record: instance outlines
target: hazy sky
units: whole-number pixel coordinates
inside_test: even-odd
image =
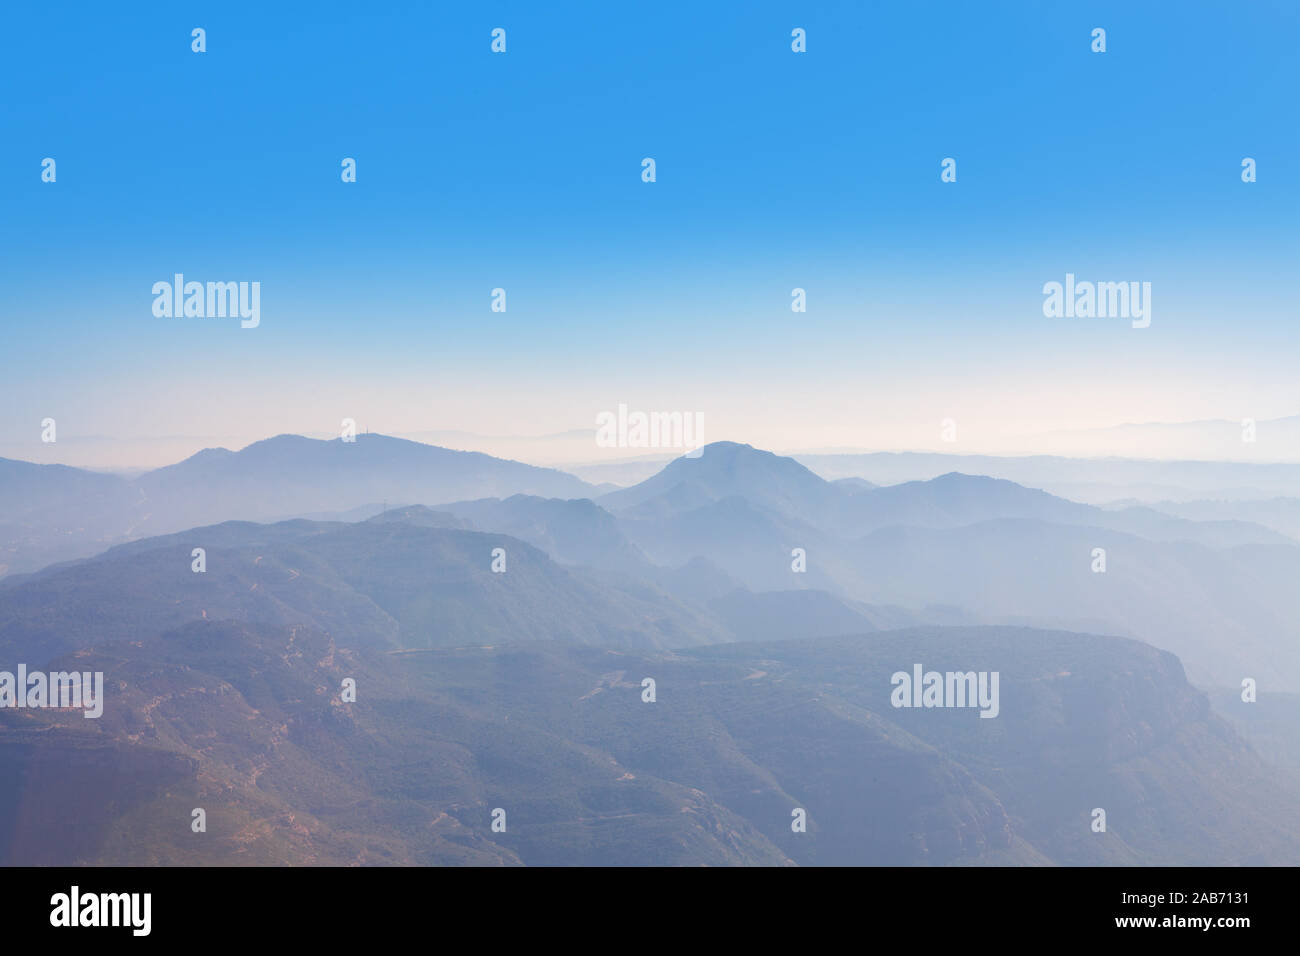
[[[0,456],[106,464],[158,463],[207,444],[239,445],[280,432],[331,434],[345,416],[374,431],[539,435],[586,428],[615,407],[700,412],[708,435],[770,447],[935,447],[942,418],[958,422],[963,452],[1022,450],[1038,433],[1143,421],[1268,419],[1300,413],[1295,275],[1300,243],[1300,133],[1292,103],[1300,81],[1300,16],[1294,3],[696,4],[310,4],[279,12],[267,4],[20,5],[6,10],[0,41],[4,349],[0,349]],[[237,319],[155,318],[151,285],[180,271],[188,280],[261,282],[261,326],[242,330]],[[1044,318],[1042,286],[1069,273],[1082,280],[1151,282],[1151,320]],[[59,446],[40,445],[43,418],[58,420]],[[191,53],[191,28],[207,29],[207,53]],[[490,52],[492,28],[507,29],[507,53]],[[357,183],[340,182],[342,158],[357,159]],[[1241,182],[1242,157],[1258,161],[1258,182]],[[790,311],[792,288],[807,289],[807,313]],[[944,157],[957,159],[957,183],[939,181]],[[790,51],[792,28],[807,30],[807,53]],[[642,157],[657,160],[657,182],[641,182]],[[1107,52],[1091,52],[1092,28],[1107,29]],[[57,182],[41,182],[42,158],[57,160]],[[506,289],[508,311],[490,311],[495,287]]]

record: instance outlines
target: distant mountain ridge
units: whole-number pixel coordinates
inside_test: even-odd
[[[270,525],[233,522],[125,544],[99,556],[0,582],[0,651],[17,660],[41,659],[76,648],[165,630],[195,619],[248,621],[324,629],[351,646],[401,649],[544,640],[618,647],[656,648],[730,639],[723,627],[680,605],[663,592],[635,593],[556,565],[545,553],[513,537],[444,526],[435,511],[407,509],[354,524],[292,521]],[[205,549],[206,571],[194,574],[190,556],[195,546]],[[506,573],[492,572],[495,549],[504,551]]]
[[[1245,521],[1196,522],[1144,507],[1105,509],[1072,501],[1004,479],[950,472],[929,479],[882,486],[822,478],[796,461],[738,443],[721,442],[706,446],[699,457],[680,457],[653,477],[637,485],[597,497],[598,504],[630,519],[658,520],[709,507],[727,498],[740,498],[765,511],[807,523],[829,533],[852,537],[890,526],[949,527],[1000,518],[1030,518],[1138,533],[1162,540],[1186,540],[1220,546],[1253,543],[1287,543],[1287,536]]]
[[[1210,497],[1231,497],[1242,500],[1294,495],[1300,486],[1300,463],[1271,463],[1185,459],[1171,460],[1146,459],[1140,456],[1075,458],[1056,455],[1004,456],[925,452],[876,452],[794,454],[796,460],[828,479],[858,476],[881,485],[926,480],[954,471],[1006,479],[1025,486],[1039,488],[1073,500],[1097,504],[1120,499],[1132,499],[1148,503],[1164,500],[1187,500]]]
[[[591,497],[594,487],[561,471],[374,434],[361,434],[352,442],[283,435],[257,442],[241,450],[206,449],[174,465],[152,470],[130,479],[69,468],[0,460],[0,574],[29,571],[57,561],[86,556],[127,540],[231,520],[264,521],[315,512],[339,512],[385,500],[424,504],[521,493],[560,498]]]
[[[352,442],[315,440],[287,434],[255,443],[237,452],[202,452],[180,463],[146,473],[133,481],[153,508],[168,507],[168,523],[193,526],[198,518],[211,524],[210,510],[242,510],[238,520],[260,520],[304,511],[348,508],[382,499],[426,503],[495,495],[523,493],[554,497],[582,497],[591,494],[591,486],[563,472],[495,458],[476,452],[462,452],[375,434],[361,434]],[[175,500],[177,491],[202,499],[192,504]]]
[[[121,543],[100,554],[0,580],[0,661],[104,671],[110,696],[101,721],[49,710],[0,711],[0,863],[139,863],[754,865],[1294,864],[1300,855],[1300,791],[1218,717],[1186,677],[1226,689],[1255,676],[1267,690],[1252,735],[1284,759],[1290,718],[1271,704],[1299,670],[1300,546],[1244,520],[1189,521],[1145,508],[1098,509],[999,479],[953,473],[887,487],[826,481],[792,460],[731,442],[672,463],[650,481],[596,500],[518,493],[440,502],[414,487],[357,504],[290,492],[317,466],[334,486],[373,496],[380,450],[407,461],[406,448],[374,445],[369,464],[311,444],[285,443],[267,450],[208,454],[155,478],[159,499],[211,485],[220,506],[278,509],[288,502],[325,520],[229,521]],[[986,720],[969,707],[898,709],[891,700],[892,673],[918,666],[1001,675],[998,719]],[[192,806],[208,808],[208,838],[196,843],[184,823]],[[509,807],[508,833],[490,830],[491,808]],[[133,482],[84,485],[85,489],[141,494]],[[1106,807],[1108,831],[1092,832],[1088,813]],[[808,832],[791,833],[791,809],[807,811]],[[1091,567],[1098,546],[1108,555],[1105,574]],[[339,696],[344,681],[356,681],[356,700]],[[50,487],[83,480],[54,471]]]
[[[826,481],[795,461],[734,443],[706,446],[699,458],[681,458],[649,480],[597,500],[615,511],[627,536],[653,561],[674,566],[700,557],[754,591],[813,588],[872,606],[956,607],[984,623],[1012,623],[1130,635],[1178,653],[1196,680],[1214,686],[1237,683],[1243,675],[1267,672],[1280,690],[1300,687],[1300,597],[1282,582],[1300,575],[1300,546],[1287,536],[1247,521],[1192,521],[1145,508],[1105,509],[1064,499],[1002,479],[949,473],[926,480],[860,490]],[[1110,562],[1101,574],[1094,567],[1098,547]]]

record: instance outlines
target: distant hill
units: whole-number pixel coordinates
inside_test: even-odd
[[[95,558],[0,583],[0,659],[42,660],[74,649],[159,632],[196,620],[232,620],[279,627],[313,626],[352,646],[398,649],[551,639],[616,647],[669,647],[730,638],[724,628],[659,591],[636,593],[558,565],[544,553],[518,539],[439,526],[426,508],[404,515],[389,513],[358,524],[293,521],[270,525],[230,523],[123,545]],[[206,573],[193,573],[191,553],[197,547],[206,549]],[[494,549],[504,549],[506,573],[491,571]]]
[[[1286,537],[1258,524],[1242,521],[1195,521],[1180,519],[1143,506],[1109,509],[1078,503],[1002,479],[950,473],[925,481],[917,481],[875,489],[859,499],[863,505],[840,525],[859,533],[891,526],[940,528],[960,526],[982,521],[1006,518],[1037,519],[1058,524],[1105,528],[1163,541],[1186,541],[1219,548],[1258,543],[1266,544],[1289,543]]]
[[[479,530],[508,534],[529,542],[562,563],[641,572],[648,568],[649,562],[637,547],[630,542],[613,516],[589,499],[563,500],[527,495],[514,495],[506,499],[490,498],[440,505],[438,509],[457,516]]]
[[[1248,522],[1270,528],[1293,539],[1300,540],[1300,497],[1278,497],[1251,501],[1205,500],[1178,502],[1162,501],[1151,504],[1153,510],[1200,522]]]
[[[798,454],[797,460],[823,477],[834,479],[855,476],[883,485],[930,479],[953,471],[1005,479],[1079,501],[1097,504],[1127,498],[1147,503],[1168,500],[1184,501],[1204,498],[1255,499],[1294,494],[1300,486],[1300,463],[1263,463],[1238,461],[1154,460],[1144,456],[1116,457],[1113,451],[1093,457],[960,455],[925,452],[894,452],[822,454]],[[1240,445],[1240,425],[1232,440]],[[1294,458],[1294,446],[1286,455]]]
[[[843,497],[848,496],[848,489],[836,488],[793,460],[733,442],[717,442],[705,446],[698,457],[682,457],[674,460],[657,474],[634,486],[601,496],[598,500],[602,507],[635,517],[650,519],[699,507],[727,497],[740,497],[757,506],[803,520],[820,519]]]
[[[32,570],[57,561],[83,556],[122,538],[129,528],[139,497],[128,479],[59,465],[42,465],[0,458],[0,575]]]
[[[133,483],[145,497],[152,527],[181,528],[233,518],[259,520],[313,511],[340,510],[382,500],[427,504],[471,498],[522,493],[554,497],[582,497],[592,490],[587,484],[567,474],[472,452],[461,452],[375,434],[361,434],[352,442],[315,440],[289,434],[255,443],[240,451],[208,450],[180,463],[144,474]]]
[[[738,444],[707,445],[701,458],[681,458],[644,483],[598,499],[615,510],[626,536],[653,561],[675,566],[700,558],[752,591],[812,589],[875,607],[899,606],[926,619],[925,607],[959,608],[968,620],[1090,630],[1135,636],[1181,655],[1197,682],[1230,685],[1249,673],[1268,671],[1283,689],[1300,689],[1300,601],[1283,581],[1300,573],[1300,550],[1293,539],[1247,520],[1191,521],[1143,507],[1108,509],[1074,502],[1002,479],[952,473],[925,480],[861,490],[825,481],[793,461]],[[1108,551],[1108,569],[1103,575],[1091,571],[1095,547]],[[805,552],[806,572],[796,573],[791,558],[795,548]]]
[[[1186,540],[1222,547],[1251,543],[1279,543],[1286,536],[1246,521],[1191,522],[1148,508],[1105,509],[1064,499],[1005,479],[950,472],[928,479],[878,487],[859,479],[824,480],[794,460],[735,443],[721,442],[706,446],[700,458],[679,458],[653,477],[632,487],[601,496],[598,503],[626,518],[653,521],[704,508],[726,498],[740,498],[757,507],[840,536],[860,535],[889,526],[950,527],[1001,518],[1029,518],[1133,532],[1159,540]]]
[[[281,435],[238,450],[206,449],[181,462],[128,479],[59,466],[0,460],[0,575],[30,571],[58,561],[91,555],[119,542],[232,520],[263,521],[326,513],[337,515],[356,509],[380,511],[382,502],[417,504],[519,494],[566,498],[589,497],[595,488],[560,471],[373,434],[361,434],[352,442]]]

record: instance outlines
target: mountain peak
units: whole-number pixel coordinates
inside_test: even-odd
[[[363,522],[369,524],[383,524],[400,523],[420,527],[448,528],[466,530],[473,528],[470,523],[448,512],[436,510],[423,505],[411,505],[387,509]]]
[[[599,497],[600,505],[617,510],[645,506],[652,512],[678,511],[735,496],[744,498],[757,505],[798,516],[809,508],[819,511],[828,499],[841,496],[842,492],[793,459],[738,442],[720,441],[705,445],[698,454],[683,456],[673,460],[660,472],[639,484]]]
[[[700,450],[701,454],[720,455],[728,454],[733,455],[739,454],[745,451],[758,453],[770,456],[774,453],[759,450],[748,444],[730,441],[717,441],[704,445]]]

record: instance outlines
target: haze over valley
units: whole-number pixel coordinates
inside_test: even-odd
[[[714,442],[622,487],[539,466],[366,433],[349,442],[280,435],[236,451],[209,449],[171,466],[127,476],[0,460],[0,659],[50,671],[104,671],[105,716],[89,722],[74,710],[0,708],[0,859],[7,863],[840,864],[1290,864],[1300,861],[1300,706],[1300,546],[1292,465],[876,455],[783,457],[742,443]],[[914,668],[1000,675],[994,720],[959,707],[899,706],[894,678]],[[1116,489],[1179,487],[1202,498],[1079,501],[1035,487],[1034,479]],[[198,843],[182,823],[194,806],[207,808],[207,839]],[[488,826],[497,807],[510,815],[505,834]],[[58,824],[73,812],[88,822],[70,834]],[[806,811],[807,831],[791,832],[793,810]],[[1091,829],[1097,807],[1107,809],[1106,831]],[[1257,700],[1244,701],[1243,680],[1257,683]]]

